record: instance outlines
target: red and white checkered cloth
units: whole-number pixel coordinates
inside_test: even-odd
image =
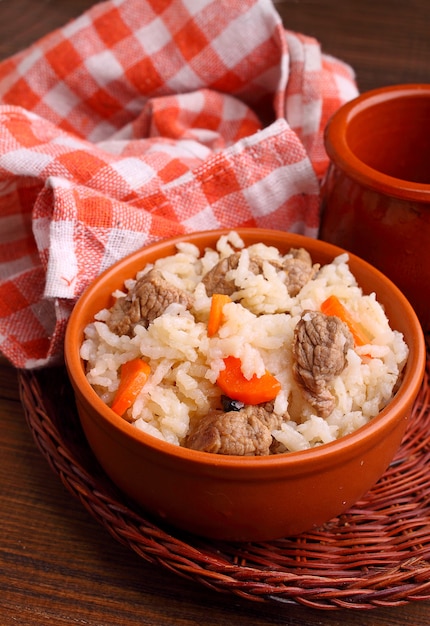
[[[133,250],[166,236],[219,227],[256,226],[287,230],[317,236],[319,183],[328,164],[323,145],[323,129],[330,115],[344,102],[358,94],[351,67],[322,53],[317,40],[286,30],[270,0],[113,0],[97,4],[83,15],[0,64],[0,349],[16,367],[33,368],[61,360],[64,332],[68,316],[79,294],[101,271]]]

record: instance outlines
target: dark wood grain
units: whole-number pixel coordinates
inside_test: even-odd
[[[279,0],[275,4],[283,18],[286,28],[298,31],[317,38],[325,52],[338,57],[351,64],[356,72],[358,85],[361,91],[391,84],[421,82],[430,82],[430,39],[429,35],[430,13],[430,3],[426,0],[412,0],[408,2],[397,0],[388,1],[382,0]]]
[[[133,552],[114,541],[69,493],[41,456],[26,425],[19,399],[16,372],[4,362],[0,360],[0,625],[5,626],[85,625],[92,626],[132,625],[175,626],[205,625],[210,626],[252,625],[365,626],[428,626],[430,606],[424,602],[364,612],[346,611],[322,612],[299,606],[262,604],[215,592],[195,582],[183,579],[165,569],[147,563]],[[322,44],[324,51],[344,59],[354,67],[361,90],[399,82],[430,82],[430,45],[429,33],[430,3],[426,0],[414,0],[410,2],[367,0],[279,0],[276,4],[287,28],[315,36]],[[88,0],[1,0],[0,5],[0,58],[5,58],[77,15],[95,2]]]

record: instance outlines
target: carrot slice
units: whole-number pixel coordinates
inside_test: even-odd
[[[212,296],[207,331],[209,337],[213,336],[217,333],[222,321],[223,308],[226,303],[231,302],[231,298],[227,295],[223,294],[215,293]]]
[[[150,365],[138,357],[126,362],[121,366],[120,375],[120,381],[119,386],[111,406],[112,410],[119,415],[122,416],[128,408],[130,408],[145,384],[150,373]]]
[[[360,346],[368,344],[370,340],[361,325],[353,318],[349,312],[335,295],[332,295],[321,304],[321,311],[325,314],[331,316],[335,316],[341,319],[348,327],[353,336],[355,345]]]
[[[273,375],[266,371],[264,375],[260,377],[254,376],[250,379],[245,378],[241,369],[241,360],[232,356],[230,356],[224,359],[225,369],[221,370],[216,383],[229,398],[253,405],[273,400],[277,395],[282,387],[279,382]]]

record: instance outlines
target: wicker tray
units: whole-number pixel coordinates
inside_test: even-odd
[[[66,372],[61,368],[31,372],[19,371],[20,393],[27,420],[38,447],[67,488],[110,533],[116,540],[128,546],[147,561],[214,589],[261,602],[295,603],[321,609],[368,609],[430,599],[430,354],[426,374],[404,441],[393,462],[376,486],[350,511],[315,531],[296,537],[271,542],[246,544],[211,542],[162,526],[142,513],[118,492],[97,464],[82,434]]]

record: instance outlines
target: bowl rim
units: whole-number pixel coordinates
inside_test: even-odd
[[[248,471],[252,468],[259,471],[269,467],[296,468],[302,473],[305,467],[314,472],[318,465],[324,466],[326,457],[337,453],[341,456],[360,453],[370,435],[375,437],[402,419],[406,419],[404,414],[411,402],[410,398],[416,396],[423,379],[426,361],[426,352],[424,336],[416,314],[408,300],[391,280],[363,259],[335,245],[304,235],[271,229],[247,227],[239,227],[199,231],[160,240],[143,247],[124,257],[99,274],[83,292],[73,308],[66,327],[64,346],[65,366],[76,395],[85,395],[98,413],[99,425],[106,429],[108,424],[125,437],[130,445],[138,443],[158,454],[195,465]],[[394,296],[399,302],[411,324],[411,328],[416,340],[409,347],[409,357],[415,357],[415,365],[409,358],[405,368],[402,382],[396,394],[385,408],[367,423],[355,431],[332,442],[309,449],[272,455],[247,457],[232,455],[219,455],[190,449],[167,442],[138,429],[114,413],[97,394],[86,378],[79,351],[83,333],[79,317],[89,303],[100,282],[116,274],[119,268],[127,267],[141,256],[156,252],[179,242],[197,243],[201,237],[209,237],[215,241],[232,230],[243,236],[255,234],[270,240],[285,237],[293,239],[294,243],[288,245],[303,245],[318,242],[333,258],[346,252],[352,262],[361,264],[363,269],[371,271],[378,281],[388,282]],[[393,408],[397,409],[398,418],[393,423],[391,412]],[[410,392],[405,392],[407,386]]]
[[[369,166],[355,155],[351,150],[346,138],[346,128],[355,116],[377,104],[394,100],[415,97],[430,98],[430,84],[416,83],[391,85],[367,91],[357,96],[340,107],[331,117],[326,125],[324,132],[324,140],[326,151],[331,161],[343,170],[348,172],[351,177],[370,188],[406,200],[411,200],[421,202],[429,202],[430,196],[430,184],[413,182],[387,175]]]

